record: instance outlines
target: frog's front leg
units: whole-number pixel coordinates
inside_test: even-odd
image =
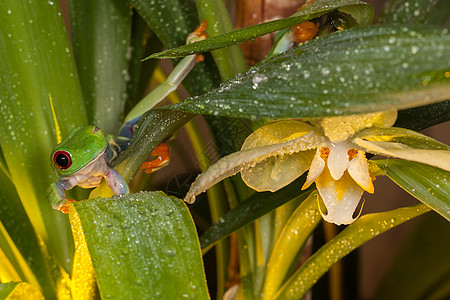
[[[128,185],[119,172],[114,169],[110,167],[109,167],[104,177],[107,184],[111,189],[114,193],[116,195],[120,195],[130,193]]]
[[[168,145],[164,142],[163,142],[157,146],[151,153],[152,156],[157,157],[157,158],[151,161],[145,162],[141,165],[140,169],[146,170],[145,171],[145,173],[150,174],[166,166],[170,161],[170,149]]]
[[[61,180],[59,181],[51,184],[47,190],[47,197],[49,202],[52,206],[53,209],[59,210],[63,212],[63,213],[67,213],[68,211],[68,206],[69,202],[72,202],[76,200],[70,199],[66,199],[65,196],[65,191],[70,189],[74,186],[70,181],[66,180]]]

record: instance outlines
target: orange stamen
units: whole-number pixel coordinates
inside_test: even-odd
[[[327,161],[328,158],[330,153],[330,149],[326,147],[321,147],[319,151],[320,151],[320,157],[325,161]]]

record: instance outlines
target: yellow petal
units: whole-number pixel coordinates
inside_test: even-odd
[[[253,148],[266,145],[270,145],[285,142],[297,138],[301,137],[311,132],[315,135],[323,136],[314,128],[310,125],[300,121],[287,120],[285,121],[280,121],[269,124],[261,127],[248,136],[243,145],[242,150]]]
[[[286,154],[282,156],[271,157],[257,164],[252,168],[241,171],[242,178],[246,185],[258,191],[271,191],[273,192],[289,184],[303,174],[310,166],[314,154],[314,150],[310,150],[292,154]]]
[[[370,193],[374,193],[374,188],[371,177],[370,178],[369,168],[367,160],[363,151],[359,150],[357,156],[350,161],[348,165],[348,173],[358,185],[366,191]]]
[[[307,188],[317,179],[324,169],[326,162],[321,158],[320,153],[320,148],[318,148],[312,161],[309,169],[306,181],[303,186],[302,189],[306,189]]]
[[[271,157],[278,156],[278,157],[316,148],[319,145],[325,142],[325,137],[318,136],[313,133],[309,133],[301,137],[281,143],[263,146],[239,151],[231,154],[221,159],[207,169],[204,173],[200,174],[190,188],[184,200],[189,203],[194,203],[196,195],[198,195],[222,180],[239,172],[252,168],[261,162]]]
[[[325,118],[320,120],[318,125],[320,125],[325,135],[329,138],[331,142],[337,142],[346,140],[358,132],[366,128],[375,127],[390,127],[394,124],[397,117],[397,113],[396,109],[391,111],[387,111],[364,114],[345,116],[341,116]]]
[[[327,222],[334,223],[338,225],[349,224],[355,221],[353,215],[359,203],[364,190],[357,184],[353,180],[347,172],[337,181],[332,178],[326,167],[325,169],[315,182],[320,195],[327,209],[327,214],[322,216]]]

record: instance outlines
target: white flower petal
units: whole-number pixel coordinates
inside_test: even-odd
[[[331,144],[329,158],[328,156],[327,165],[332,177],[336,180],[340,179],[347,168],[349,160],[348,159],[348,151],[352,148],[350,144],[345,142],[338,142],[340,143]]]
[[[440,150],[418,149],[412,148],[404,144],[393,142],[369,141],[359,138],[355,138],[353,141],[359,146],[364,148],[368,152],[385,156],[394,157],[417,162],[426,164],[440,168],[447,171],[450,171],[450,151],[446,150]]]
[[[320,148],[318,148],[309,168],[309,169],[306,181],[301,189],[305,189],[309,187],[319,176],[322,172],[325,166],[325,161],[321,158],[320,153]]]
[[[359,203],[364,190],[357,184],[353,180],[347,172],[337,181],[332,179],[331,175],[327,169],[325,169],[316,181],[316,185],[327,209],[327,214],[322,216],[327,222],[334,223],[338,225],[345,224],[349,224],[355,221],[353,215]]]
[[[374,188],[371,177],[370,178],[369,168],[367,160],[363,151],[359,150],[357,156],[351,160],[348,164],[348,173],[358,185],[366,191],[370,193],[374,193]]]
[[[248,149],[233,153],[221,159],[207,169],[204,173],[200,174],[190,188],[184,200],[189,203],[194,203],[196,195],[200,194],[222,180],[244,170],[249,169],[266,159],[276,156],[282,156],[286,154],[291,154],[316,148],[325,142],[325,137],[321,136],[317,136],[313,131],[300,137],[285,142]]]
[[[289,184],[303,174],[310,167],[314,154],[315,150],[311,150],[290,154],[286,154],[282,156],[277,156],[268,158],[251,168],[241,171],[242,178],[246,185],[258,191],[271,191],[273,192],[278,190]]]

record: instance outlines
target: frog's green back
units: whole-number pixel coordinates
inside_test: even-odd
[[[107,142],[104,133],[99,128],[92,126],[85,126],[74,128],[61,143],[56,146],[51,156],[51,163],[53,168],[59,177],[69,176],[74,174],[95,159],[100,154],[104,152],[107,146]],[[68,153],[70,156],[70,163],[68,167],[64,168],[59,167],[55,162],[54,154],[61,153],[60,151],[65,154]]]

